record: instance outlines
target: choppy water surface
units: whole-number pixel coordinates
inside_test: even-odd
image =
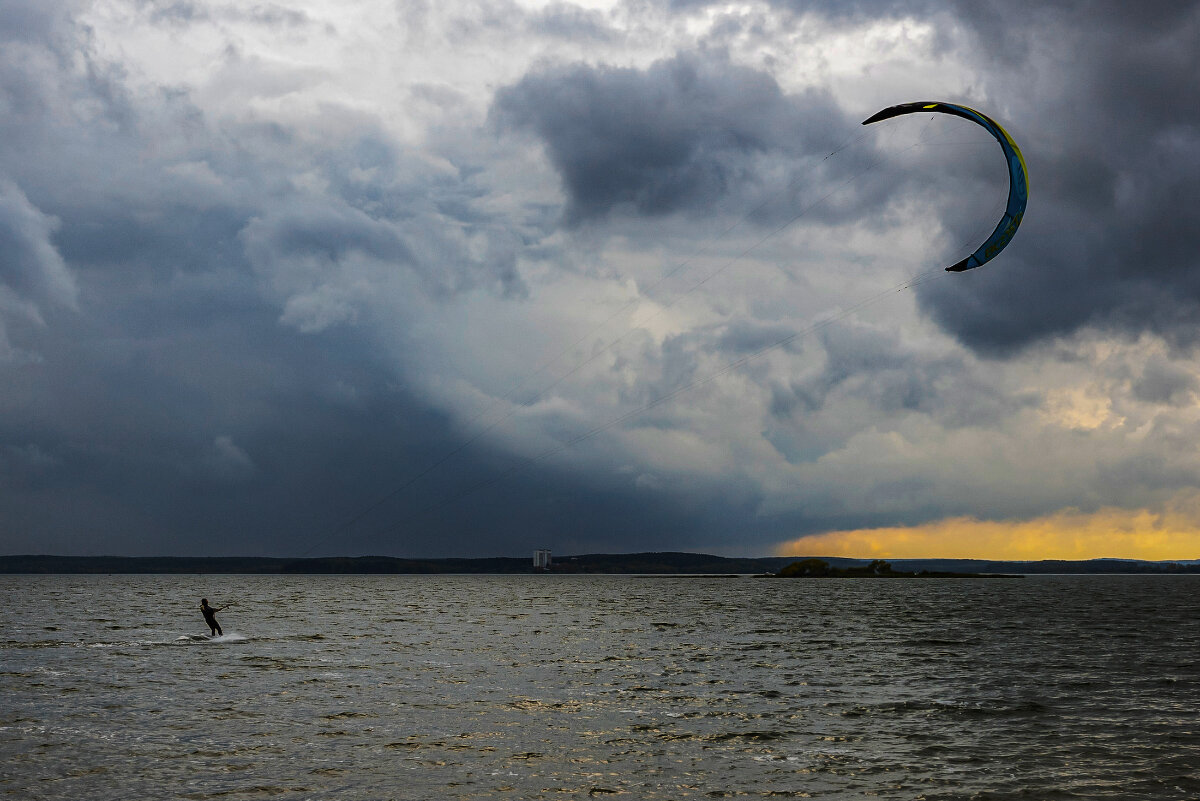
[[[663,799],[759,796],[911,799],[1200,798],[1200,577],[1033,577],[1017,580],[788,580],[581,576],[469,576],[303,577],[235,576],[0,576],[0,795],[25,799],[283,798],[414,799],[625,797]],[[218,642],[192,638],[207,631],[197,609],[199,597],[237,604],[219,615],[227,636]]]

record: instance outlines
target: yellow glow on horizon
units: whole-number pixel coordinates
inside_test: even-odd
[[[1030,520],[985,521],[969,517],[949,518],[915,526],[833,531],[799,538],[780,544],[775,551],[780,556],[839,556],[861,558],[967,558],[1009,560],[1124,558],[1152,560],[1200,559],[1200,519],[1196,518],[1193,500],[1158,513],[1147,509],[1130,510],[1111,507],[1088,513],[1068,509]]]

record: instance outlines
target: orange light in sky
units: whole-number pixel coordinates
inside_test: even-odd
[[[840,556],[862,558],[968,558],[1008,560],[1123,558],[1154,560],[1200,559],[1200,522],[1195,513],[1195,498],[1189,498],[1187,503],[1175,505],[1163,512],[1106,508],[1088,514],[1071,508],[1035,519],[988,521],[967,517],[950,518],[914,526],[834,531],[798,538],[778,545],[776,553],[783,556]]]

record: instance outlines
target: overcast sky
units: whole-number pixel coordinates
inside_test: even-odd
[[[1200,4],[1188,2],[972,2],[434,1],[0,0],[0,553],[471,556],[663,550],[740,554],[1200,558]],[[1031,179],[1030,205],[1020,232],[1000,257],[971,273],[943,273],[985,239],[1002,211],[1008,186],[1001,149],[982,129],[953,117],[915,115],[860,127],[879,108],[918,99],[963,102],[997,118],[1023,148]]]

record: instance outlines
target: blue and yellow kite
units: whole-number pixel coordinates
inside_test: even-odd
[[[864,121],[865,125],[902,115],[929,111],[955,115],[972,121],[984,127],[996,138],[1005,154],[1009,164],[1010,188],[1006,210],[993,232],[975,252],[958,263],[946,268],[947,271],[960,272],[980,266],[993,258],[1010,242],[1022,220],[1028,198],[1028,178],[1024,159],[1016,143],[1002,127],[988,116],[970,108],[958,104],[926,101],[901,104],[883,109]]]

